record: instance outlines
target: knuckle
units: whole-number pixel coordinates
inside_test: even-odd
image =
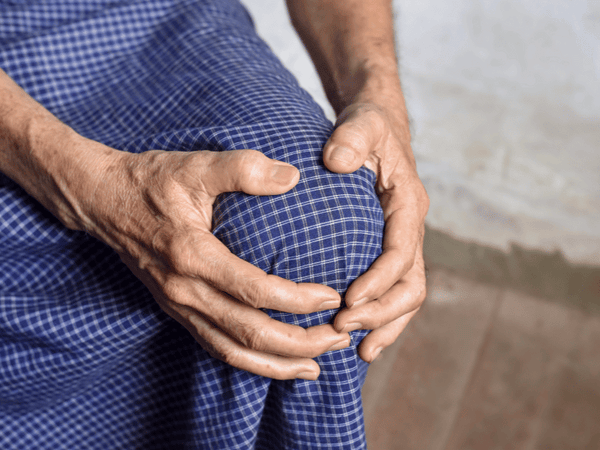
[[[368,135],[362,127],[350,122],[342,125],[335,131],[338,132],[334,135],[334,139],[338,145],[346,147],[356,152],[360,152],[363,149],[368,148]]]
[[[183,274],[187,274],[191,273],[191,262],[190,253],[183,249],[187,248],[177,245],[175,245],[170,248],[168,255],[169,259],[168,260],[172,268],[177,272]]]
[[[377,329],[381,327],[390,322],[390,320],[382,315],[375,315],[370,319],[371,323],[369,324],[372,329]]]
[[[427,297],[427,290],[426,286],[424,286],[419,295],[417,299],[417,306],[416,311],[418,311],[424,302]]]
[[[430,203],[430,199],[425,187],[424,186],[420,181],[417,195],[418,203],[421,209],[422,216],[424,217],[427,213],[429,211]]]
[[[389,134],[390,130],[388,119],[385,113],[380,109],[374,105],[370,104],[362,104],[355,110],[353,115],[357,123],[364,132],[381,138]]]
[[[176,172],[168,176],[163,177],[161,181],[161,185],[160,189],[162,194],[166,199],[167,201],[175,198],[180,195],[182,188],[180,184],[176,178]]]
[[[204,334],[200,338],[198,342],[203,349],[212,357],[230,365],[237,367],[240,367],[243,361],[243,356],[242,351],[238,346],[233,345],[221,336],[213,335],[212,336]]]
[[[243,332],[241,337],[241,341],[246,347],[256,351],[265,351],[267,347],[267,343],[269,342],[269,332],[265,328],[259,327],[254,327],[250,329],[247,329]]]
[[[301,328],[297,333],[295,332],[291,335],[294,336],[294,340],[298,345],[296,352],[298,352],[297,356],[308,358],[314,358],[319,356],[331,346],[331,342],[325,342],[322,344],[317,345],[315,342],[315,336],[311,335],[309,331],[306,329]]]
[[[409,308],[407,312],[410,312],[420,308],[426,297],[426,285],[420,279],[412,291],[413,292],[407,293],[408,297],[408,303],[407,305]]]
[[[428,206],[429,206],[430,200],[429,196],[424,185],[421,183],[420,182],[421,200],[422,202]]]
[[[257,351],[263,351],[267,349],[269,340],[269,335],[268,331],[263,328],[259,328],[251,334],[249,343],[251,348]]]
[[[420,211],[427,202],[428,204],[428,198],[425,190],[420,180],[412,178],[414,179],[411,181],[405,181],[404,183],[400,183],[397,187],[397,193],[403,195],[403,203],[416,211]]]
[[[231,347],[219,352],[215,357],[225,363],[235,367],[239,367],[243,359],[240,350],[234,347]]]
[[[415,263],[415,255],[411,252],[403,252],[403,258],[399,262],[398,267],[397,274],[399,274],[398,278],[402,277],[410,271],[413,267]]]
[[[212,357],[221,361],[225,362],[227,357],[225,352],[214,343],[203,338],[198,342],[203,349]]]
[[[186,260],[181,249],[185,248],[180,237],[175,235],[171,235],[163,238],[159,244],[155,245],[155,249],[160,253],[169,267],[177,273],[185,273],[187,264]]]
[[[259,151],[253,150],[239,150],[235,155],[230,162],[227,172],[231,177],[233,183],[232,188],[237,191],[249,191],[253,192],[261,189],[264,178],[265,157]]]
[[[194,151],[187,153],[183,156],[185,162],[184,167],[192,173],[196,173],[201,172],[205,168],[210,165],[214,163],[215,159],[218,155],[218,152],[211,151],[207,150],[201,150],[199,151]]]
[[[161,287],[164,295],[170,300],[180,304],[184,304],[184,299],[183,290],[180,284],[175,277],[168,277],[163,283]]]
[[[194,274],[199,270],[197,256],[197,249],[202,247],[198,241],[202,239],[190,233],[166,232],[161,236],[154,239],[152,244],[156,253],[159,254],[161,258],[170,269],[177,274],[186,275]]]
[[[145,196],[146,202],[152,212],[162,215],[169,215],[177,212],[178,206],[189,196],[183,183],[181,169],[176,169],[157,180],[149,188],[145,190]]]
[[[401,333],[401,331],[391,333],[383,338],[380,343],[380,346],[383,350],[392,345],[397,340]]]
[[[373,127],[376,127],[376,129],[381,131],[385,129],[387,125],[387,121],[382,112],[376,109],[371,107],[371,108],[366,109],[365,114],[368,119],[371,123]]]
[[[265,295],[263,287],[263,279],[253,278],[245,281],[244,291],[241,296],[241,300],[248,305],[256,309],[267,307],[264,296]]]
[[[259,151],[253,150],[245,150],[240,152],[235,160],[236,168],[238,173],[252,173],[256,171],[256,169],[262,166],[263,160],[263,155]]]
[[[242,157],[242,161],[249,164],[257,164],[262,163],[264,159],[264,156],[260,151],[249,149],[241,152]]]

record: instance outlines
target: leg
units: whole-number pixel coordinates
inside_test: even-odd
[[[379,255],[383,224],[382,214],[373,187],[374,175],[365,168],[352,175],[334,175],[323,168],[319,153],[332,128],[320,110],[257,37],[243,9],[234,2],[155,2],[126,5],[103,13],[106,20],[118,25],[128,13],[135,28],[120,41],[98,31],[104,24],[95,16],[57,31],[58,41],[85,42],[95,39],[102,50],[89,65],[68,71],[72,80],[57,92],[55,79],[24,74],[10,62],[27,48],[14,45],[0,55],[10,74],[53,112],[85,136],[127,151],[139,152],[152,149],[225,151],[238,148],[254,148],[271,157],[289,162],[301,169],[301,184],[284,196],[259,198],[237,194],[222,195],[215,206],[214,232],[235,253],[271,273],[294,280],[324,283],[342,292]],[[173,445],[203,448],[272,448],[321,448],[365,447],[360,392],[367,366],[356,355],[356,346],[364,333],[354,333],[354,347],[319,357],[322,374],[317,382],[298,381],[274,382],[230,367],[211,358],[156,307],[146,291],[124,268],[113,253],[84,235],[66,231],[9,181],[2,182],[5,217],[19,217],[20,222],[5,229],[6,237],[23,223],[37,241],[20,243],[0,261],[7,270],[27,258],[35,262],[35,270],[22,268],[27,290],[2,290],[2,304],[19,304],[30,318],[43,311],[38,322],[4,315],[3,330],[12,330],[5,346],[7,358],[18,353],[17,342],[27,342],[22,352],[32,363],[22,373],[28,383],[11,373],[13,386],[19,387],[13,408],[4,412],[7,426],[36,436],[35,421],[48,421],[54,431],[45,444],[60,449],[60,442],[91,442],[99,448],[130,441],[149,449]],[[331,321],[336,311],[300,316],[269,311],[277,319],[305,326]],[[38,43],[38,59],[30,62],[44,67],[49,63],[42,56],[56,47],[51,40]],[[58,70],[79,51],[77,45],[52,60]],[[89,427],[89,435],[73,437],[74,418]],[[45,241],[47,249],[43,258],[33,250]],[[54,381],[46,366],[61,376]],[[53,364],[32,368],[42,360]],[[114,82],[101,79],[112,72]]]

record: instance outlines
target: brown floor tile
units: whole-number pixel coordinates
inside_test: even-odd
[[[560,375],[557,385],[552,394],[538,440],[533,448],[537,450],[600,450],[600,382],[597,376],[590,374],[584,370],[565,368]]]
[[[536,433],[536,423],[545,407],[551,386],[553,374],[557,370],[552,355],[540,350],[538,345],[525,335],[509,330],[502,332],[496,331],[487,345],[474,377],[464,399],[462,408],[446,450],[483,450],[506,449],[526,449]]]
[[[550,395],[562,368],[567,362],[566,355],[572,352],[580,334],[583,315],[569,308],[546,302],[513,292],[505,292],[499,312],[463,401],[460,414],[445,450],[461,450],[530,449],[538,438],[543,415],[550,402]]]
[[[503,294],[502,302],[497,320],[505,326],[516,329],[535,339],[541,345],[553,352],[557,352],[565,356],[574,349],[580,336],[582,325],[586,316],[581,310],[561,304],[553,303],[512,290],[506,290]]]
[[[585,368],[592,376],[596,377],[597,382],[600,386],[600,315],[593,315],[585,318],[581,327],[581,333],[576,347],[570,356],[572,361],[577,365]],[[600,446],[597,448],[600,450]]]
[[[380,395],[373,410],[367,417],[367,438],[370,450],[407,450],[440,449],[445,442],[483,339],[497,305],[499,293],[497,289],[459,278],[443,271],[436,271],[429,276],[428,297],[421,310],[404,332],[387,385]],[[377,377],[377,371],[368,376]]]
[[[396,341],[382,352],[379,358],[371,364],[366,381],[362,389],[363,407],[366,422],[375,415],[375,410],[381,398],[386,395],[387,387],[393,374],[393,370],[396,359],[405,337],[410,331],[402,333]]]

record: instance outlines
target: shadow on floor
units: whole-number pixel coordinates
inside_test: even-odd
[[[441,231],[427,228],[425,237],[424,250],[426,260],[429,265],[447,268],[462,276],[478,281],[502,287],[506,286],[553,301],[577,307],[585,311],[600,312],[600,254],[598,265],[571,264],[560,252],[548,253],[536,250],[529,250],[517,245],[512,245],[510,253],[506,253],[498,249],[470,242],[463,241]]]

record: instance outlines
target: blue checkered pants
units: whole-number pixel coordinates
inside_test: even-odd
[[[383,228],[382,212],[374,188],[374,174],[365,168],[348,175],[333,174],[323,167],[320,150],[333,130],[330,121],[257,36],[245,9],[234,0],[123,1],[75,0],[0,2],[0,67],[48,109],[82,135],[127,152],[160,149],[178,151],[256,149],[270,157],[296,165],[302,174],[298,186],[284,196],[258,197],[234,193],[219,196],[214,210],[214,234],[237,255],[270,273],[296,281],[323,283],[343,294],[351,281],[363,273],[380,253]],[[352,332],[353,344],[347,349],[327,353],[316,359],[323,371],[317,381],[296,380],[276,381],[241,371],[210,357],[179,324],[162,312],[149,293],[109,248],[84,233],[67,229],[12,181],[0,173],[0,449],[359,449],[366,448],[360,391],[368,368],[355,351],[365,332]],[[271,317],[305,327],[330,322],[336,311],[299,315],[270,311]]]

